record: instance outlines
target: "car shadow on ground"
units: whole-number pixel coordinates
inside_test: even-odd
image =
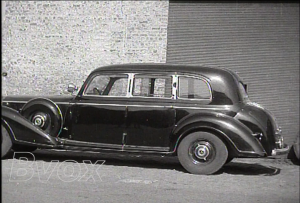
[[[79,163],[83,163],[83,161],[88,160],[92,163],[103,164],[103,161],[105,161],[104,165],[121,166],[135,167],[146,168],[152,168],[168,170],[175,170],[184,173],[188,173],[180,164],[177,157],[144,156],[127,155],[119,154],[94,153],[78,152],[65,152],[49,150],[37,150],[34,152],[22,152],[12,153],[7,156],[6,159],[24,159],[30,161],[43,161],[48,162],[55,161],[64,162],[71,161]],[[260,176],[258,175],[269,176],[278,175],[282,169],[274,167],[262,165],[259,163],[251,163],[237,162],[233,161],[229,163],[224,165],[221,170],[214,174],[215,175],[227,174],[238,175],[245,175]]]
[[[224,173],[236,175],[253,175],[251,176],[257,175],[272,176],[280,174],[281,170],[280,168],[269,166],[265,166],[258,163],[250,163],[236,162],[232,162],[227,164],[218,172],[215,174],[220,174]]]

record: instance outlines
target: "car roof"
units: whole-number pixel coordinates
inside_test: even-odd
[[[209,80],[210,85],[214,93],[214,98],[213,100],[214,104],[219,104],[217,103],[223,101],[223,105],[227,101],[228,105],[239,101],[238,89],[237,82],[239,79],[236,73],[228,69],[216,67],[211,67],[199,65],[179,65],[164,63],[134,63],[132,64],[125,64],[111,65],[105,66],[98,68],[91,72],[86,82],[87,83],[96,75],[104,73],[114,74],[125,73],[144,74],[142,73],[148,74],[167,73],[171,74],[178,73],[179,77],[182,73],[184,75],[201,76]],[[81,94],[83,90],[82,88]]]
[[[229,70],[224,68],[210,67],[205,66],[187,65],[179,65],[163,63],[133,63],[131,64],[123,64],[111,65],[100,67],[91,72],[93,73],[105,71],[120,71],[125,72],[123,71],[130,72],[186,72],[198,74],[205,73],[205,74],[222,75],[230,75],[232,76],[236,74]]]

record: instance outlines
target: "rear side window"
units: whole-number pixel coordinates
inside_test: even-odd
[[[89,84],[84,94],[89,95],[114,96],[126,96],[127,92],[128,80],[128,75],[96,75]]]
[[[133,87],[133,96],[150,97],[167,98],[171,98],[172,92],[172,87],[171,82],[172,84],[172,78],[167,76],[159,76],[139,75],[135,75]]]
[[[182,99],[211,99],[211,91],[209,86],[207,82],[199,78],[189,77],[184,76],[180,76],[179,79],[179,93],[178,97]]]

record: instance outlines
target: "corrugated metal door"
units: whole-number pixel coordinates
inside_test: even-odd
[[[167,63],[215,66],[228,68],[238,73],[249,86],[249,92],[251,100],[261,104],[275,114],[285,136],[285,140],[289,145],[295,140],[296,136],[299,132],[299,4],[259,3],[224,3],[180,2],[171,0],[169,6],[168,42],[167,51]]]

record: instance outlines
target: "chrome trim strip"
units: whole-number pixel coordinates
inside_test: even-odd
[[[54,145],[44,144],[31,142],[20,140],[16,140],[17,142],[31,144],[38,146],[47,146],[52,147],[50,146],[54,147],[59,146],[58,144]]]
[[[128,145],[124,145],[124,150],[129,149],[134,149],[144,151],[159,151],[168,152],[170,148],[168,147],[162,147],[148,146],[144,146]]]
[[[136,98],[140,99],[138,98],[153,99],[160,99],[173,100],[173,98],[171,97],[153,97],[137,96],[127,94],[126,96],[117,96],[101,95],[83,95],[83,97],[101,98],[122,98],[126,99],[131,98]]]
[[[84,104],[89,105],[93,105],[98,106],[96,105],[103,106],[120,106],[143,107],[163,108],[167,108],[184,109],[194,109],[203,110],[207,109],[212,110],[228,110],[231,108],[227,105],[224,107],[217,108],[211,107],[213,108],[201,107],[193,107],[175,106],[168,106],[150,105],[133,105],[115,104],[106,104],[92,103],[76,102],[78,103],[64,102],[56,102],[56,104],[80,104],[80,105]],[[7,102],[18,103],[26,103],[27,101],[9,101]]]
[[[217,108],[211,107],[213,108],[198,107],[185,107],[173,106],[173,108],[178,109],[193,109],[198,110],[196,109],[200,110],[204,110],[206,109],[213,110],[228,110],[231,108],[227,107],[221,108]]]
[[[142,107],[140,106],[147,107],[162,108],[166,108],[169,106],[163,106],[147,105],[132,105],[116,104],[105,104],[89,103],[78,103],[80,102],[76,103],[76,104],[81,105],[85,105],[100,106],[112,106],[127,107],[125,106],[130,107]]]
[[[129,98],[132,96],[128,96],[128,95],[126,92],[127,95],[125,96],[118,96],[104,95],[97,95],[89,94],[91,95],[87,94],[82,95],[82,97],[86,97],[99,98]]]
[[[92,151],[90,150],[95,150],[95,148],[87,147],[73,146],[67,145],[62,147],[64,148],[62,149],[57,149],[55,148],[51,149],[47,149],[45,150],[58,151],[64,151],[68,152],[73,151],[71,152],[89,153],[99,153],[97,154],[104,152],[102,151],[106,151],[104,153],[107,151],[108,152],[118,152],[135,153],[141,153],[141,151],[135,150],[128,150],[116,149],[102,148],[98,148],[97,147],[98,151]],[[142,151],[143,153],[148,154],[157,154],[168,155],[173,153],[171,152],[153,151]]]
[[[26,101],[6,101],[2,103],[26,103],[32,100],[33,99]],[[70,102],[55,102],[55,104],[70,104]],[[52,101],[49,99],[48,99],[48,100]],[[45,99],[47,98],[42,98]],[[35,97],[34,99],[36,99]]]
[[[162,108],[167,108],[184,109],[197,109],[201,110],[205,109],[214,110],[229,110],[229,107],[219,108],[213,108],[215,107],[210,108],[202,107],[188,107],[172,106],[167,106],[151,105],[134,105],[114,104],[105,104],[93,103],[89,103],[79,102],[75,104],[81,105],[85,105],[100,106],[113,106],[136,107],[145,107]]]
[[[29,100],[25,101],[3,101],[3,103],[27,103]]]
[[[71,104],[71,102],[56,102],[56,104]]]

